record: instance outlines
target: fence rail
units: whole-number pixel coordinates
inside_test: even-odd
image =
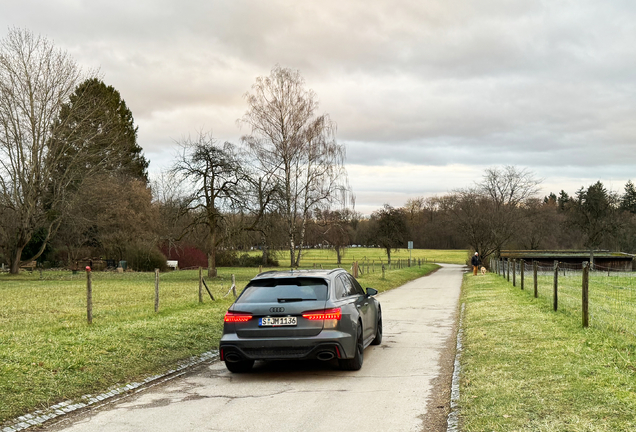
[[[588,263],[574,264],[556,262],[551,266],[541,265],[533,261],[499,259],[490,262],[491,271],[509,281],[512,286],[522,289],[526,288],[535,297],[552,305],[555,311],[581,317],[582,326],[589,326],[601,329],[624,333],[636,337],[636,272],[619,270]]]

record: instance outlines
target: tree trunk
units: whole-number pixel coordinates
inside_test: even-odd
[[[18,274],[19,272],[20,265],[21,261],[21,257],[22,251],[24,246],[16,248],[16,249],[13,255],[10,265],[10,274]]]
[[[295,245],[293,233],[290,233],[289,237],[290,253],[290,267],[294,267],[295,259]]]
[[[388,263],[390,266],[391,262],[391,248],[386,248],[387,255],[388,259]]]
[[[297,256],[296,263],[296,267],[299,267],[302,254],[302,251],[304,243],[304,238],[306,233],[306,229],[307,221],[308,217],[306,213],[303,216],[301,227],[300,237],[299,244],[299,250]]]
[[[263,266],[267,266],[268,264],[268,250],[266,245],[264,244],[263,243],[262,256],[262,261],[261,261]]]
[[[216,246],[215,248],[214,246],[208,254],[208,277],[212,278],[217,276],[216,261]]]
[[[341,265],[341,251],[340,247],[335,247],[335,249],[337,257],[337,265]]]

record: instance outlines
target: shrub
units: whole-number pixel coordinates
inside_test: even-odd
[[[154,271],[157,267],[161,271],[167,270],[167,260],[160,250],[155,247],[147,247],[139,245],[134,245],[127,248],[125,256],[127,261],[128,267],[129,268],[136,271]]]

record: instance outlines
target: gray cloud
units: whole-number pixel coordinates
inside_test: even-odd
[[[446,192],[449,183],[471,183],[485,166],[512,164],[525,166],[568,185],[599,177],[622,184],[635,169],[636,78],[633,73],[636,60],[635,3],[619,0],[600,3],[594,1],[484,0],[476,3],[457,0],[379,1],[336,1],[232,0],[203,2],[191,0],[134,1],[30,0],[19,2],[1,1],[0,27],[19,26],[44,34],[71,53],[85,68],[99,68],[106,82],[115,86],[130,105],[139,126],[139,139],[156,170],[170,163],[174,140],[203,128],[212,130],[220,140],[238,140],[242,132],[235,123],[246,109],[242,97],[258,75],[265,75],[276,64],[300,69],[321,100],[320,110],[329,113],[338,124],[339,139],[347,144],[352,184],[360,189],[359,198],[370,208],[386,199],[398,200],[415,193],[428,194]],[[434,173],[414,187],[401,169],[386,171],[381,184],[375,176],[365,177],[361,165],[376,171],[398,166],[414,166]]]

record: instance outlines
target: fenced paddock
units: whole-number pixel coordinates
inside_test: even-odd
[[[494,272],[507,279],[516,288],[524,290],[550,305],[555,311],[578,317],[585,323],[584,278],[584,264],[569,264],[558,262],[551,266],[540,265],[522,260],[499,260],[491,263],[491,268]],[[587,305],[589,326],[605,330],[628,334],[636,338],[636,271],[623,271],[595,265],[590,267],[588,275],[588,298]],[[522,267],[524,279],[521,279]]]

